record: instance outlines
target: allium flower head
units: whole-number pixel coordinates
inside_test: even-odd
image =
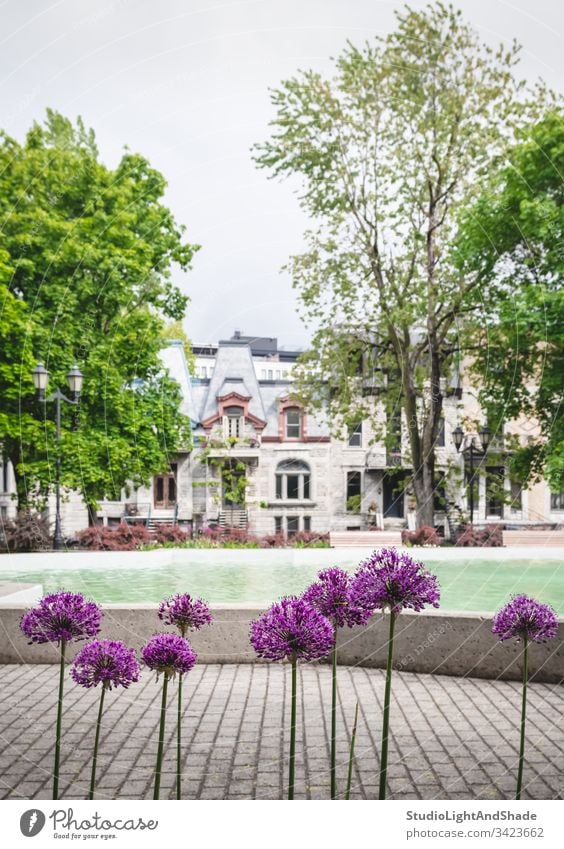
[[[161,602],[158,615],[165,624],[177,626],[183,637],[188,630],[198,630],[204,626],[211,623],[213,618],[207,605],[202,599],[194,599],[188,594],[177,594]]]
[[[82,640],[95,636],[100,630],[102,614],[100,607],[93,602],[85,600],[83,594],[61,591],[44,596],[40,601],[38,606],[27,611],[23,616],[20,623],[20,627],[24,634],[29,638],[31,643],[40,643]]]
[[[122,641],[106,640],[96,640],[85,645],[76,656],[72,664],[70,672],[71,676],[76,683],[86,688],[96,687],[99,683],[108,689],[119,686],[128,688],[130,683],[138,681],[140,669],[134,650],[128,647]]]
[[[334,644],[335,632],[329,620],[303,598],[287,597],[274,604],[256,620],[251,623],[250,640],[258,656],[271,660],[278,661],[295,656],[299,660],[311,661],[324,657],[330,652]]]
[[[500,641],[506,640],[514,637],[521,641],[526,637],[528,641],[543,642],[555,636],[558,628],[556,613],[550,605],[542,603],[526,595],[514,595],[506,605],[497,612],[493,619],[492,632],[497,635]]]
[[[351,599],[350,592],[352,577],[342,569],[334,567],[320,572],[317,580],[303,593],[302,598],[313,606],[323,615],[329,619],[336,628],[349,627],[366,623],[372,612],[357,604]]]
[[[411,608],[416,611],[422,610],[425,605],[439,606],[440,591],[437,578],[426,570],[423,564],[415,560],[408,554],[393,548],[383,548],[375,552],[365,561],[361,563],[351,584],[350,594],[353,602],[369,610],[388,608],[392,613],[399,613],[405,608]]]
[[[196,663],[197,656],[190,644],[184,637],[170,633],[157,633],[151,637],[142,650],[142,660],[150,669],[167,674],[173,678],[176,673],[183,674],[189,672]]]

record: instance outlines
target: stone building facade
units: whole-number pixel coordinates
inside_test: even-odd
[[[275,338],[245,337],[238,333],[216,345],[194,346],[194,374],[189,370],[182,342],[172,342],[162,353],[163,363],[182,388],[182,411],[191,421],[194,445],[171,457],[168,470],[120,501],[100,503],[98,520],[109,525],[119,521],[176,522],[197,530],[219,525],[245,527],[255,534],[364,530],[374,527],[415,526],[414,502],[403,484],[410,471],[405,428],[396,418],[397,442],[393,452],[377,439],[366,421],[358,424],[345,439],[335,439],[327,420],[302,408],[292,397],[292,369],[300,352],[280,349]],[[493,440],[491,451],[479,457],[480,467],[474,478],[474,522],[500,522],[528,525],[545,522],[558,523],[564,521],[564,494],[552,493],[543,481],[523,491],[510,480]],[[461,423],[484,421],[474,391],[464,377],[444,389],[444,418],[437,446],[437,489],[435,524],[448,535],[449,525],[446,507],[456,517],[468,512],[468,468],[454,444],[453,431]],[[78,495],[69,493],[63,505],[63,530],[68,536],[87,524],[87,514]],[[14,510],[10,495],[10,468],[0,468],[0,510],[6,516]],[[513,423],[513,432],[523,441],[532,433],[529,421]],[[499,487],[506,491],[506,499],[499,498]],[[373,399],[378,410],[379,401],[376,391]]]

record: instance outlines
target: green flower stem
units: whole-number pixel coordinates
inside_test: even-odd
[[[336,713],[337,691],[337,648],[336,639],[332,651],[332,691],[331,714],[331,738],[330,767],[331,797],[332,800],[336,799]]]
[[[524,761],[525,737],[526,713],[527,686],[528,680],[528,643],[526,634],[523,639],[523,679],[522,702],[521,716],[520,737],[520,747],[516,797],[516,800],[520,800],[521,796]]]
[[[104,684],[102,687],[99,705],[96,727],[94,747],[91,775],[90,789],[89,794],[89,800],[93,800],[94,796],[96,776],[97,760],[101,723],[106,686]]]
[[[177,740],[176,789],[176,796],[177,800],[181,800],[181,734],[182,712],[182,689],[183,677],[181,672],[178,678],[178,691],[177,714]]]
[[[292,669],[291,674],[291,716],[290,739],[289,772],[288,797],[289,801],[294,799],[295,771],[295,756],[296,734],[297,680],[297,658],[294,653],[291,658]]]
[[[356,703],[355,713],[350,746],[348,770],[345,800],[350,800],[350,794],[352,781],[353,765],[354,753],[357,729],[358,715],[358,700]]]
[[[66,645],[66,641],[62,639],[61,644],[59,683],[56,730],[55,753],[54,769],[53,792],[53,799],[57,801],[59,792],[60,753],[61,743],[62,715],[64,684],[65,655]]]
[[[165,728],[166,714],[168,681],[169,675],[165,671],[164,675],[162,696],[160,721],[158,747],[155,779],[153,800],[158,800],[160,797],[160,786],[164,747]]]
[[[379,793],[379,800],[385,800],[386,796],[387,762],[388,758],[389,724],[390,705],[392,672],[394,628],[397,614],[390,611],[390,618],[388,644],[388,649],[384,703],[380,774]]]

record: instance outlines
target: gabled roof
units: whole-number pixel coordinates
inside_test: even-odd
[[[206,420],[217,412],[217,399],[233,392],[250,398],[248,411],[258,418],[264,421],[266,417],[253,364],[251,349],[248,344],[226,342],[219,345],[215,361],[214,370],[209,386],[206,400],[199,420]]]

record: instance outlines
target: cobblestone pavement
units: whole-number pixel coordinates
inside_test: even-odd
[[[510,798],[515,789],[521,688],[518,682],[499,682],[394,672],[388,780],[390,798],[439,799]],[[283,798],[285,792],[289,707],[289,668],[278,665],[198,665],[185,679],[186,702],[183,727],[185,747],[183,797],[206,799]],[[4,798],[50,798],[57,683],[56,666],[2,666],[0,787]],[[141,682],[127,691],[112,691],[106,696],[98,774],[97,798],[152,798],[152,772],[155,760],[161,689],[153,675],[145,673]],[[352,798],[376,798],[384,677],[383,670],[340,667],[339,672],[338,754],[339,787],[344,789],[348,752],[348,741],[357,698],[360,704]],[[564,687],[536,684],[529,689],[524,798],[564,798]],[[324,799],[329,797],[328,750],[330,668],[313,665],[301,667],[296,798]],[[98,691],[87,691],[66,680],[61,785],[64,798],[86,798]],[[161,798],[173,797],[175,758],[175,685],[170,693],[165,760]]]

